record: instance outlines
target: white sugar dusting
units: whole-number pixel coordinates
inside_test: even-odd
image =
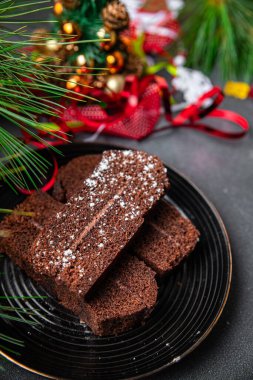
[[[99,165],[99,169],[97,169],[101,172],[107,170],[108,168],[109,163],[107,159],[102,159]]]
[[[124,149],[123,154],[125,157],[132,156],[133,155],[133,151],[129,150],[125,150]]]
[[[90,187],[95,187],[96,185],[96,181],[89,178],[85,180],[86,185]]]
[[[64,252],[64,256],[69,256],[73,254],[71,253],[73,253],[71,249],[66,250]]]

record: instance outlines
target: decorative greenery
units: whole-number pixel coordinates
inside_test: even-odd
[[[78,93],[83,93],[78,85],[82,84],[86,85],[85,93],[92,95],[93,93],[97,94],[98,90],[108,94],[113,94],[118,93],[124,88],[126,75],[131,74],[142,76],[146,65],[144,56],[140,54],[139,49],[135,49],[134,42],[128,31],[129,27],[129,16],[126,5],[119,0],[55,0],[54,11],[54,21],[56,21],[53,30],[54,35],[62,36],[63,41],[67,40],[67,44],[60,49],[57,45],[57,40],[53,44],[55,57],[59,58],[63,64],[76,66],[76,73],[71,75],[68,69],[64,70],[66,75],[67,83],[62,83],[66,88],[70,88]],[[45,45],[44,49],[36,49],[40,57],[46,56],[52,54],[52,50]],[[97,41],[86,43],[96,36]],[[86,77],[81,77],[81,73],[87,73]],[[37,30],[43,36],[44,30]],[[86,41],[85,45],[82,41],[82,38]]]
[[[59,107],[57,99],[64,96],[72,98],[74,93],[52,83],[49,79],[54,78],[55,70],[58,66],[49,58],[35,65],[33,54],[29,49],[31,36],[27,28],[28,24],[46,23],[50,21],[39,20],[36,13],[52,8],[51,0],[0,0],[0,111],[1,121],[5,120],[11,126],[17,127],[46,144],[37,134],[38,131],[49,131],[48,123],[40,122],[40,117],[49,117],[55,115],[55,106]],[[3,127],[0,123],[0,178],[13,188],[29,187],[29,183],[35,184],[35,179],[46,175],[48,167],[48,162],[32,149],[19,139],[13,135],[8,127]],[[0,296],[0,318],[7,320],[17,321],[30,324],[35,324],[29,317],[32,311],[21,308],[13,308],[5,303],[6,297]],[[22,342],[0,332],[0,347],[10,352],[17,354],[11,347],[5,347],[5,343],[20,347],[24,346]],[[36,16],[29,20],[24,20],[23,17],[32,14]],[[34,44],[42,44],[46,43],[46,38],[42,41],[33,41]],[[16,312],[26,315],[24,319],[17,316]],[[1,209],[0,212],[9,213],[13,210]],[[50,133],[54,135],[53,131],[50,127]],[[32,216],[32,212],[25,215]],[[19,297],[23,299],[28,297]]]
[[[45,116],[54,116],[55,108],[59,106],[57,99],[63,96],[67,96],[67,90],[52,83],[49,79],[54,78],[57,65],[48,58],[38,65],[34,63],[33,53],[28,48],[31,36],[27,29],[27,24],[47,23],[50,21],[38,20],[38,15],[29,21],[22,20],[23,16],[31,14],[52,8],[50,0],[42,0],[38,1],[30,0],[0,0],[0,116],[12,125],[18,127],[41,141],[43,140],[37,136],[37,131],[48,130],[47,124],[40,122],[39,118]],[[35,185],[35,177],[41,182],[41,177],[45,176],[48,168],[48,162],[37,153],[0,124],[0,179],[9,184],[12,188],[21,187],[27,188],[29,183]],[[33,43],[42,44],[46,43],[46,38],[42,41],[36,41]],[[71,97],[71,91],[68,90],[68,96]],[[55,133],[50,130],[51,135]],[[43,98],[39,94],[43,93]]]
[[[182,26],[183,37],[184,43],[188,53],[188,64],[201,69],[208,74],[217,63],[225,79],[230,78],[240,78],[246,80],[251,80],[253,72],[253,4],[252,0],[186,0],[180,18]]]
[[[98,39],[97,32],[103,25],[103,21],[101,15],[102,10],[108,1],[106,0],[100,0],[84,1],[82,0],[80,6],[72,9],[68,9],[64,7],[61,15],[59,15],[53,19],[56,23],[54,25],[53,32],[57,33],[61,29],[62,23],[70,21],[76,25],[77,25],[81,32],[82,32],[82,36],[85,41],[89,40],[93,41],[90,43],[79,43],[79,51],[71,56],[70,62],[75,62],[77,55],[84,54],[88,62],[89,60],[95,60],[97,64],[103,64],[105,61],[105,53],[101,51],[100,45],[101,39],[98,43],[93,42],[94,38],[94,35]]]

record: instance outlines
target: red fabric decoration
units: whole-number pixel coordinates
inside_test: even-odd
[[[66,141],[70,140],[71,134],[82,131],[94,133],[102,129],[104,133],[138,140],[142,139],[154,133],[173,128],[185,127],[190,128],[204,132],[216,137],[231,139],[243,137],[249,131],[249,125],[246,119],[234,112],[215,108],[222,102],[224,96],[220,87],[215,87],[199,98],[196,103],[188,106],[175,117],[172,117],[170,105],[170,95],[167,83],[164,78],[156,76],[146,76],[140,80],[134,76],[129,76],[126,81],[126,86],[122,92],[112,97],[96,90],[90,95],[97,97],[108,104],[105,109],[98,105],[83,105],[81,107],[79,102],[69,104],[65,104],[66,107],[64,111],[60,111],[58,117],[50,120],[58,125],[59,129],[52,132],[57,136],[53,137],[47,132],[39,132],[39,136],[46,140],[46,145],[34,139],[34,138],[23,130],[24,141],[34,145],[39,149],[43,148],[47,145],[58,145],[63,143],[62,139],[56,137],[64,137]],[[221,119],[236,124],[239,129],[237,132],[231,131],[223,131],[198,121],[205,117],[209,117]],[[48,182],[42,187],[42,191],[48,191],[53,185],[58,171],[57,160],[53,157],[54,170],[52,176]],[[169,124],[158,129],[155,126],[161,114],[162,104],[165,112],[165,117]],[[31,194],[35,190],[18,189],[25,194]]]
[[[106,110],[97,105],[90,105],[81,107],[77,104],[73,104],[66,108],[61,117],[62,122],[68,126],[68,122],[75,121],[81,122],[83,125],[77,128],[80,131],[86,131],[95,132],[102,127],[104,133],[138,140],[143,138],[151,133],[160,116],[161,98],[159,85],[151,77],[147,77],[140,81],[135,76],[128,76],[124,91],[118,96],[112,97],[103,95],[104,99],[108,105]],[[74,132],[74,128],[71,130]]]
[[[77,102],[65,103],[65,111],[58,111],[58,117],[50,120],[59,126],[59,130],[53,132],[59,136],[64,137],[69,141],[71,133],[77,133],[82,131],[89,132],[96,132],[99,130],[107,134],[139,140],[144,138],[153,133],[170,128],[186,127],[205,132],[214,136],[233,139],[243,137],[249,129],[249,125],[246,119],[239,115],[231,111],[216,109],[218,105],[223,101],[224,96],[220,87],[215,87],[199,98],[196,103],[188,106],[175,117],[172,117],[170,106],[170,96],[167,83],[164,78],[150,75],[140,79],[134,76],[128,76],[126,80],[126,85],[124,89],[121,93],[114,96],[109,96],[102,91],[94,90],[90,95],[95,97],[106,103],[106,108],[102,108],[100,105],[81,105]],[[197,122],[207,116],[226,120],[235,124],[241,129],[237,132],[231,131],[225,131]],[[155,130],[155,126],[161,114],[162,105],[164,107],[166,120],[169,122],[169,125]],[[45,132],[39,132],[40,137],[47,138],[47,144],[56,145],[63,143],[63,141],[52,136]],[[27,133],[24,133],[24,138],[27,143],[31,143],[39,148],[44,147],[42,143],[37,141]]]
[[[170,11],[163,11],[159,13],[163,16],[159,22],[154,21],[155,16],[158,13],[154,12],[149,12],[143,9],[138,11],[136,15],[136,19],[133,20],[130,25],[130,35],[132,39],[137,39],[139,32],[143,30],[144,38],[143,50],[149,54],[162,54],[169,45],[177,39],[180,31],[180,26],[178,22]],[[142,15],[150,15],[150,22],[143,25],[142,19]]]

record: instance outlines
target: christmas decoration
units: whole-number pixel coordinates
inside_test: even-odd
[[[225,95],[226,95],[241,99],[245,99],[250,96],[251,88],[249,84],[242,82],[235,82],[229,81],[225,84],[224,91]]]
[[[60,1],[56,1],[54,7],[54,12],[56,16],[60,16],[62,14],[64,7],[63,9],[63,5]]]
[[[176,71],[176,76],[172,80],[172,84],[174,88],[178,91],[182,92],[185,100],[189,104],[193,103],[201,96],[212,89],[213,86],[209,78],[204,75],[200,72],[196,70],[189,69],[182,67],[178,67]]]
[[[50,145],[45,139],[53,140],[60,127],[43,122],[40,118],[49,118],[56,115],[55,111],[59,106],[59,100],[63,101],[69,92],[53,83],[55,76],[53,56],[59,55],[62,47],[57,36],[51,35],[43,28],[35,34],[28,36],[28,29],[25,21],[18,17],[22,15],[22,19],[29,15],[27,23],[33,22],[32,17],[39,23],[48,25],[48,20],[39,20],[40,12],[48,9],[51,0],[38,2],[34,1],[29,2],[4,0],[0,2],[1,24],[0,32],[1,36],[0,94],[1,101],[0,108],[1,119],[6,127],[0,126],[0,172],[1,186],[4,182],[16,192],[22,188],[27,191],[31,187],[41,186],[45,191],[50,184],[42,185],[47,179],[48,170],[51,164],[36,151],[26,144],[26,139],[32,138],[34,145],[39,144],[45,146]],[[35,323],[26,309],[20,308],[14,309],[9,302],[0,298],[0,318],[34,325]],[[23,342],[12,336],[0,333],[1,358],[2,351],[18,353],[19,349],[24,346]],[[24,135],[24,139],[18,138],[15,128],[20,129]],[[64,142],[64,136],[60,132],[57,136],[58,142]],[[56,176],[56,160],[53,160],[54,169],[52,176]],[[28,45],[32,42],[36,48],[32,51]],[[4,213],[11,213],[9,209],[0,209]],[[27,217],[32,216],[30,212],[22,213]],[[6,236],[1,230],[1,237]],[[9,28],[10,24],[16,26]],[[3,369],[0,362],[0,370]]]
[[[97,2],[80,0],[81,1],[70,1],[56,0],[54,6],[54,18],[57,22],[51,34],[51,41],[44,45],[39,46],[35,45],[34,49],[38,53],[35,60],[39,62],[48,57],[53,58],[55,63],[55,79],[56,83],[76,92],[80,92],[79,86],[83,87],[85,85],[105,89],[107,81],[105,76],[117,75],[114,82],[110,76],[109,84],[119,82],[118,74],[122,76],[120,83],[124,83],[124,77],[128,74],[133,73],[139,76],[143,74],[145,64],[145,60],[139,57],[133,46],[134,42],[129,35],[128,31],[129,21],[129,16],[125,5],[120,0],[102,0]],[[36,39],[40,36],[43,40],[45,36],[50,37],[50,32],[43,30],[39,30],[34,33]],[[66,66],[72,65],[74,72],[70,73]],[[83,39],[93,41],[91,42],[82,42]],[[64,80],[59,81],[59,77]],[[118,85],[115,90],[118,91]]]
[[[118,83],[114,75],[108,79],[108,90],[97,92],[99,98],[108,105],[104,109],[100,105],[92,104],[81,106],[78,102],[74,102],[67,104],[64,110],[58,109],[59,114],[57,118],[53,117],[50,122],[56,132],[60,136],[64,135],[69,139],[69,133],[78,133],[82,131],[89,132],[94,132],[96,137],[102,132],[108,134],[140,140],[152,134],[169,129],[182,127],[195,129],[213,136],[228,139],[235,139],[243,137],[249,131],[249,125],[246,119],[234,112],[217,108],[221,103],[224,97],[222,90],[218,87],[213,87],[208,91],[197,99],[191,104],[186,105],[177,115],[172,115],[170,100],[170,95],[167,83],[164,78],[152,75],[147,75],[140,79],[135,76],[127,76],[125,82],[121,84],[121,78]],[[237,125],[238,130],[225,130],[213,127],[200,120],[206,117],[215,118]],[[164,110],[164,115],[168,125],[159,128],[155,128],[156,124],[160,117],[162,106]],[[36,143],[31,136],[23,132],[25,141],[42,148],[45,145]],[[51,143],[56,144],[62,143],[57,139]],[[113,94],[107,93],[111,87]],[[119,90],[124,86],[123,91]]]
[[[131,23],[130,24],[130,34],[134,39],[143,34],[143,48],[146,53],[151,54],[162,54],[168,46],[176,40],[179,34],[179,24],[176,18],[178,11],[182,6],[182,2],[177,5],[177,0],[173,2],[172,0],[167,2],[158,0],[150,1],[141,0],[137,1],[129,0],[125,0],[124,3],[125,3],[130,14]]]
[[[120,51],[116,51],[106,56],[106,63],[110,73],[113,74],[117,73],[122,70],[122,69],[124,65],[124,59],[122,54]]]
[[[75,23],[70,22],[66,22],[62,24],[62,33],[65,34],[70,35],[72,41],[75,40],[79,39],[81,36],[81,31],[77,24]]]
[[[82,100],[82,96],[87,94],[92,98],[99,98],[104,106],[88,104],[83,105],[73,102],[67,107],[68,111],[62,114],[59,110],[59,119],[53,119],[52,123],[60,128],[59,132],[66,134],[71,130],[72,133],[84,130],[98,134],[102,132],[135,139],[141,139],[156,131],[155,125],[161,113],[161,100],[164,107],[166,117],[170,122],[170,127],[188,126],[220,137],[233,138],[241,137],[248,129],[247,123],[238,116],[225,111],[213,110],[221,101],[223,97],[220,89],[214,87],[209,78],[199,71],[183,67],[186,59],[186,53],[179,50],[175,56],[169,55],[165,50],[166,46],[178,37],[179,26],[175,18],[184,2],[171,1],[164,2],[162,10],[155,12],[162,2],[154,1],[139,1],[130,7],[131,15],[135,14],[134,23],[129,18],[125,4],[118,0],[103,1],[94,3],[82,0],[78,2],[68,2],[67,8],[64,1],[57,0],[54,7],[58,22],[58,27],[54,30],[65,42],[64,55],[57,45],[57,41],[49,43],[50,50],[45,46],[44,54],[55,54],[55,58],[62,59],[63,71],[67,62],[72,63],[74,72],[70,73],[66,68],[64,86],[77,94],[76,101]],[[213,117],[226,118],[230,121],[238,124],[244,131],[236,133],[219,131],[203,124],[199,125],[194,122],[207,115]],[[173,105],[181,112],[174,119],[171,113],[170,96],[167,83],[155,74],[164,67],[172,76],[171,83],[174,92],[182,92],[184,103]],[[150,66],[146,64],[147,59],[145,51],[162,54],[165,59]],[[82,38],[88,38],[91,28],[99,40],[91,45],[82,43]],[[61,1],[62,9],[55,7]],[[169,2],[173,10],[168,9]]]
[[[122,91],[123,91],[125,84],[125,80],[123,76],[121,75],[112,75],[107,78],[106,85],[106,91],[109,92],[116,93],[116,94],[121,92]]]
[[[129,17],[125,5],[118,0],[112,0],[111,2],[107,2],[109,3],[104,7],[102,11],[102,15],[105,27],[108,30],[121,30],[127,27],[128,27],[129,21]]]

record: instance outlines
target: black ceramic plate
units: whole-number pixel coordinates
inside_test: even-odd
[[[33,310],[33,314],[29,319],[38,322],[34,327],[19,322],[0,320],[0,331],[24,341],[26,346],[18,348],[19,356],[4,350],[3,355],[10,360],[29,370],[52,378],[71,379],[120,379],[144,377],[181,360],[203,341],[216,323],[223,309],[228,296],[231,278],[232,263],[229,242],[222,220],[214,208],[195,186],[179,174],[174,169],[168,168],[168,174],[172,185],[168,195],[175,203],[193,222],[201,232],[201,237],[196,249],[185,262],[172,272],[160,285],[158,302],[150,318],[144,326],[132,330],[117,337],[95,337],[86,326],[80,324],[77,318],[63,308],[42,289],[34,284],[7,259],[2,260],[0,296],[9,295],[8,304]],[[63,164],[75,156],[100,152],[114,147],[101,144],[74,144],[61,147],[64,157],[58,157],[59,165]],[[12,207],[22,199],[6,188],[0,191],[0,207]],[[31,296],[46,296],[45,298],[29,299],[25,301],[14,297]],[[19,314],[19,318],[24,318],[23,314]]]

